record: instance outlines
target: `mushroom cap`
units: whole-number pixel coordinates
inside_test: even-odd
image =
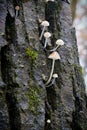
[[[56,51],[55,51],[51,53],[48,58],[51,59],[52,59],[56,60],[61,59],[59,53]]]
[[[20,8],[21,7],[17,6],[16,5],[15,10],[19,10]]]
[[[45,20],[46,21],[42,21],[41,25],[43,26],[47,26],[45,27],[49,26],[49,22]]]
[[[64,41],[60,39],[59,38],[56,42],[56,44],[60,46],[64,45]]]
[[[47,123],[51,123],[51,120],[49,119],[48,118]]]
[[[49,32],[45,32],[44,35],[45,38],[47,38],[51,37],[51,33]]]
[[[58,74],[54,73],[56,74],[53,74],[53,78],[58,78]]]

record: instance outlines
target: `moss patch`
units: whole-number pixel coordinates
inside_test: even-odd
[[[37,61],[36,60],[38,57],[38,52],[33,49],[29,48],[26,49],[26,54],[30,57],[31,57],[33,61]]]
[[[78,69],[78,70],[82,75],[84,71],[82,67],[77,65],[78,64],[73,64],[72,66],[77,69]]]
[[[29,91],[26,95],[26,96],[28,100],[29,106],[29,110],[35,114],[37,114],[38,109],[40,105],[41,100],[40,97],[40,93],[42,92],[40,88],[38,86],[34,86],[34,87],[29,85]],[[38,87],[38,88],[37,89],[37,87]]]

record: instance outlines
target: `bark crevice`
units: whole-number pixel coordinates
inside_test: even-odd
[[[1,64],[2,76],[4,83],[5,81],[6,87],[6,101],[8,109],[9,117],[10,129],[13,130],[21,130],[21,121],[20,116],[19,107],[16,96],[15,92],[15,88],[18,87],[18,84],[15,83],[13,77],[14,73],[12,67],[13,66],[14,66],[12,59],[12,55],[14,54],[16,43],[16,38],[15,23],[15,19],[11,17],[11,16],[8,12],[6,20],[5,32],[6,30],[6,39],[8,44],[5,46],[1,48]]]

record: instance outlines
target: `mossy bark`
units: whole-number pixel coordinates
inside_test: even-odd
[[[4,22],[0,21],[0,25],[3,24],[2,28],[0,27],[1,34],[5,34],[0,36],[0,40],[1,56],[0,60],[1,64],[0,76],[3,81],[0,80],[4,84],[4,89],[0,90],[2,95],[0,99],[2,106],[0,106],[0,110],[4,115],[4,119],[0,125],[1,130],[50,130],[48,129],[55,130],[86,130],[87,126],[87,117],[85,97],[85,88],[81,70],[79,63],[78,53],[75,33],[75,29],[72,26],[72,20],[71,13],[70,4],[64,2],[60,0],[55,0],[55,2],[46,2],[42,0],[20,0],[20,2],[17,0],[11,0],[7,1],[3,0],[5,1],[0,1],[0,7],[2,7],[2,14],[0,11],[0,17]],[[49,51],[47,51],[55,46],[55,41],[59,38],[65,41],[65,45],[57,50],[61,57],[61,61],[56,61],[55,66],[54,72],[58,74],[58,78],[55,83],[50,87],[46,89],[45,82],[42,76],[46,77],[46,81],[49,77],[51,66],[51,60],[48,59]],[[44,37],[40,42],[39,38],[42,28],[40,24],[40,20],[45,20],[45,19],[49,21],[50,25],[48,29],[52,34],[51,43],[51,47],[47,46],[47,50],[43,50],[44,42]],[[19,16],[15,17],[15,6],[20,6],[20,10],[18,11],[18,15]],[[50,119],[51,123],[46,122]]]

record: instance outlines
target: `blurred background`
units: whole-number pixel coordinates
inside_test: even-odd
[[[71,6],[73,14],[72,13],[73,17],[73,25],[76,29],[76,33],[77,39],[78,49],[80,61],[80,63],[83,69],[83,75],[85,80],[86,90],[86,95],[87,93],[87,0],[72,0],[72,4]]]

